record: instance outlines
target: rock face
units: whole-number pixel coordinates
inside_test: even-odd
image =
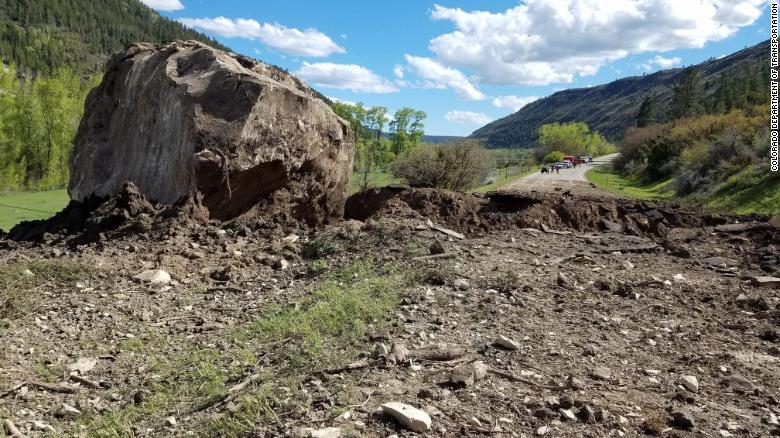
[[[354,153],[354,136],[348,123],[341,119],[301,81],[271,66],[217,50],[194,41],[178,41],[164,46],[138,42],[110,59],[102,83],[89,94],[75,143],[68,191],[73,200],[82,201],[92,196],[103,197],[119,193],[125,181],[132,181],[149,200],[170,204],[199,191],[211,217],[224,220],[233,218],[253,209],[280,219],[302,220],[312,225],[342,215]]]

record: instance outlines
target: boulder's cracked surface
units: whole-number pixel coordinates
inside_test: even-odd
[[[111,59],[102,83],[89,94],[75,143],[68,191],[73,200],[82,201],[92,196],[105,197],[120,192],[125,181],[133,182],[142,194],[151,200],[170,204],[192,193],[201,192],[203,204],[214,219],[228,220],[252,210],[284,219],[299,220],[314,225],[342,215],[354,152],[353,134],[348,123],[341,119],[301,81],[271,66],[236,55],[222,52],[195,41],[179,41],[164,45],[136,43]]]

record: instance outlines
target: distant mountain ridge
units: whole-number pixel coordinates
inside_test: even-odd
[[[643,99],[648,96],[655,96],[657,113],[664,115],[672,99],[672,88],[679,80],[685,69],[675,68],[646,75],[624,78],[602,85],[586,88],[564,90],[533,102],[510,115],[492,122],[473,132],[470,137],[483,139],[490,148],[510,147],[531,148],[538,139],[538,126],[550,123],[586,122],[591,129],[599,132],[612,141],[619,140],[630,126],[634,126],[636,115]],[[769,62],[769,40],[719,59],[714,59],[695,65],[701,75],[705,96],[713,92],[717,80],[721,75],[739,67],[742,63],[764,61]]]

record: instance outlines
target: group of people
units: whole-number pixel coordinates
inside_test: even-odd
[[[556,163],[549,165],[549,168],[547,165],[543,165],[541,171],[543,173],[553,173],[560,174],[560,169],[564,166],[561,164]],[[576,162],[572,162],[570,161],[572,168],[576,168],[577,167],[577,163]]]

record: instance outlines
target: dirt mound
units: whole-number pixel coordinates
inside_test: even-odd
[[[103,233],[129,233],[143,231],[150,228],[153,222],[179,217],[191,220],[208,221],[208,212],[200,206],[197,199],[187,198],[174,205],[153,204],[143,195],[133,183],[126,182],[118,194],[108,197],[90,197],[81,202],[71,201],[65,209],[49,219],[24,222],[13,228],[8,234],[8,238],[16,241],[51,242],[63,240],[76,244],[87,243],[103,239]]]
[[[363,220],[380,217],[430,219],[466,233],[474,233],[505,228],[509,226],[526,227],[546,227],[572,229],[581,232],[603,230],[615,231],[638,236],[643,235],[666,236],[671,228],[686,227],[698,227],[727,221],[722,217],[703,214],[648,202],[637,202],[612,198],[594,198],[571,197],[566,192],[558,194],[495,192],[482,196],[432,189],[395,187],[366,190],[348,198],[345,208],[345,218]]]

